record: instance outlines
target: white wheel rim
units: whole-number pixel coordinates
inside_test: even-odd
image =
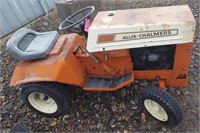
[[[36,109],[41,112],[50,114],[56,112],[58,108],[58,107],[55,101],[49,96],[43,93],[37,92],[33,92],[35,93],[31,93],[28,97],[29,103]]]
[[[168,120],[168,116],[166,112],[161,105],[154,101],[150,99],[146,99],[144,102],[144,105],[148,112],[157,119],[161,121],[167,121]]]

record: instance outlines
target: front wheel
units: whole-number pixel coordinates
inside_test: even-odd
[[[73,94],[73,90],[67,85],[59,83],[46,82],[42,82],[40,83],[29,83],[22,86],[21,95],[21,97],[25,104],[32,110],[44,116],[49,117],[57,117],[65,114],[68,108],[68,107],[72,100]]]
[[[163,91],[156,87],[150,87],[150,86],[143,89],[140,94],[140,99],[147,111],[155,118],[159,121],[169,126],[174,126],[178,124],[182,120],[183,116],[182,110],[179,104],[171,95],[164,91]]]

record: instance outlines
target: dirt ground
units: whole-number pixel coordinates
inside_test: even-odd
[[[0,71],[1,75],[0,80],[0,100],[1,114],[0,121],[1,119],[0,127],[3,132],[7,132],[12,127],[14,123],[19,122],[29,129],[35,132],[100,132],[104,131],[111,132],[132,132],[136,131],[141,132],[200,132],[200,108],[199,104],[200,100],[199,85],[199,72],[200,68],[199,62],[200,50],[199,52],[200,36],[200,15],[200,0],[131,0],[119,1],[113,0],[104,2],[103,9],[107,10],[114,9],[122,9],[146,7],[163,6],[188,4],[196,20],[197,25],[194,39],[193,52],[191,58],[189,69],[189,86],[184,88],[169,88],[166,90],[179,101],[183,109],[184,114],[184,118],[180,124],[174,127],[167,127],[153,119],[138,103],[138,92],[143,88],[148,85],[148,81],[134,81],[134,87],[129,89],[123,88],[114,92],[87,92],[80,90],[76,91],[76,97],[71,107],[65,116],[54,119],[46,118],[31,111],[27,107],[20,99],[20,87],[10,87],[9,84],[13,71],[18,62],[6,49],[5,44],[12,34],[6,36],[0,40]],[[46,31],[57,30],[60,20],[56,10],[54,10],[25,26],[37,31]]]

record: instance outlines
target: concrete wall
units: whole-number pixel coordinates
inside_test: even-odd
[[[0,38],[11,32],[16,29],[35,19],[40,16],[46,13],[55,7],[55,3],[54,0],[0,0]]]

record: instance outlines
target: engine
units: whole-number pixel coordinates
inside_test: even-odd
[[[174,60],[175,52],[176,45],[167,45],[163,46],[159,46],[149,47],[137,48],[131,49],[129,50],[132,60],[133,69],[136,70],[168,70],[173,69]]]

